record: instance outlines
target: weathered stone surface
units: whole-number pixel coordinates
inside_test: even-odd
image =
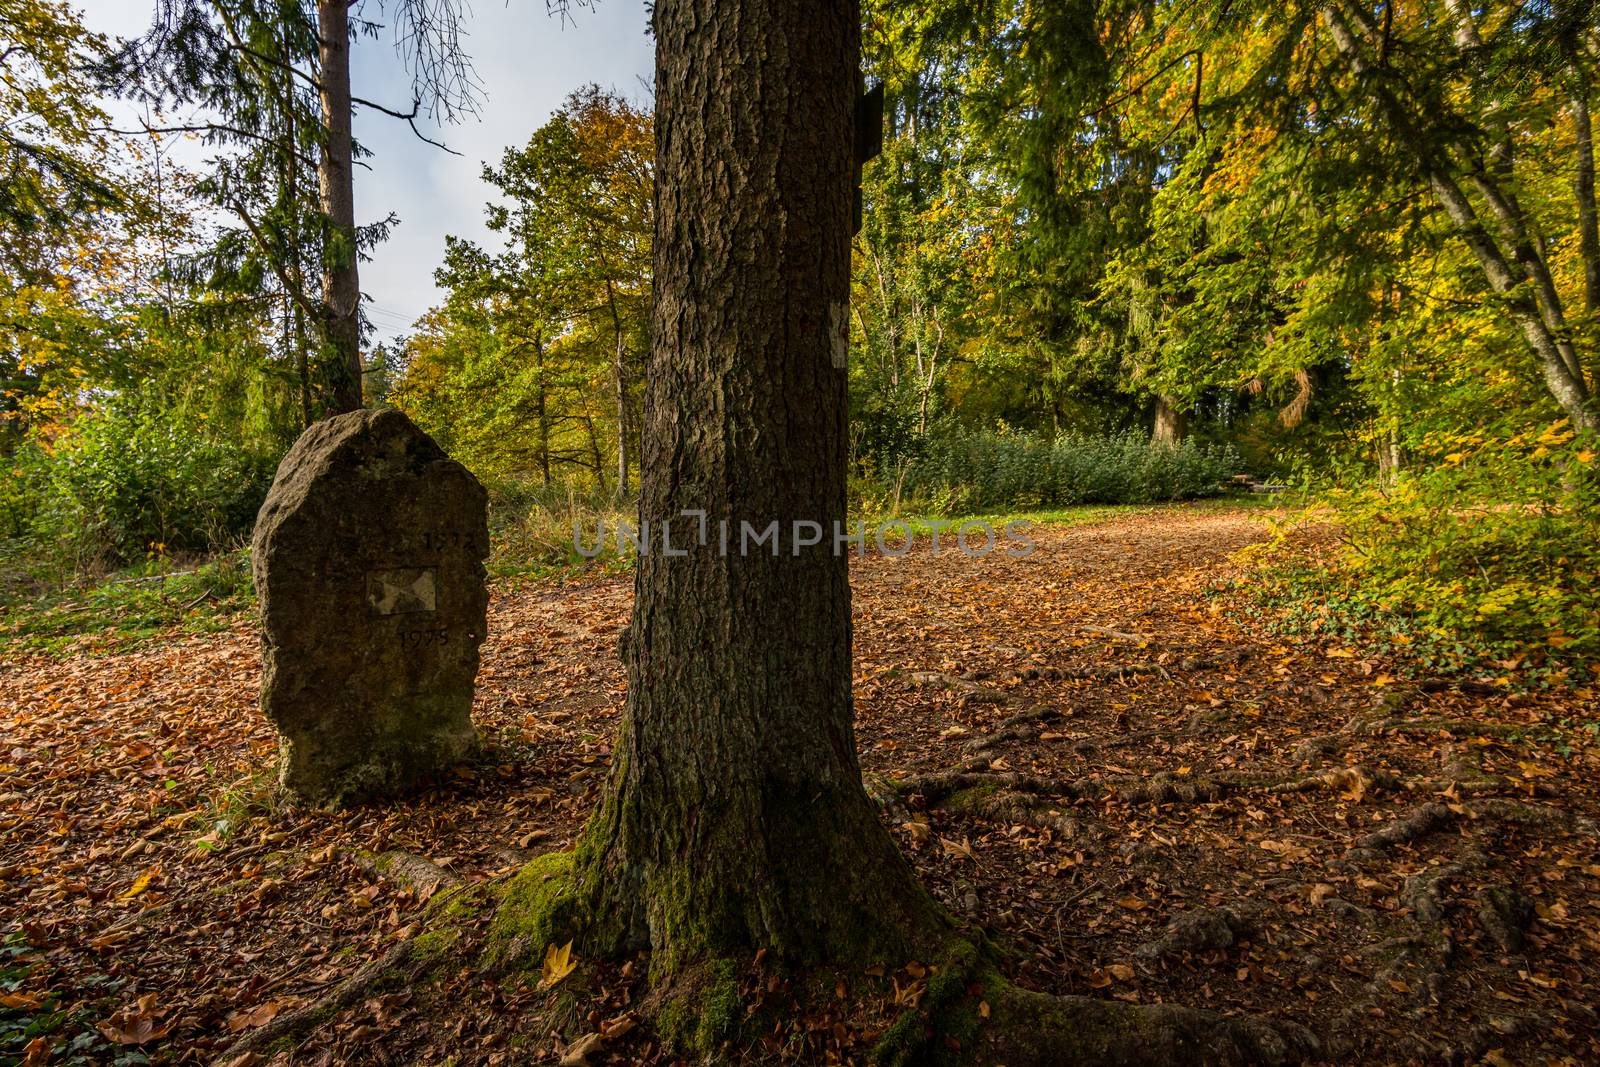
[[[487,595],[483,562],[489,553],[485,492],[475,478],[399,411],[375,409],[337,416],[308,428],[285,456],[256,521],[252,562],[263,621],[262,709],[280,732],[280,783],[302,800],[331,806],[392,795],[424,783],[469,753],[478,740],[470,716],[480,645],[486,635]]]

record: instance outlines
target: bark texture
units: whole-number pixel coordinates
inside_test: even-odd
[[[1152,436],[1153,443],[1169,446],[1175,446],[1181,443],[1187,432],[1188,414],[1176,399],[1163,395],[1157,398]]]
[[[859,0],[658,0],[653,11],[657,46],[655,303],[641,447],[640,519],[651,545],[638,559],[633,620],[622,641],[629,695],[605,793],[573,852],[540,856],[501,888],[491,931],[491,966],[537,961],[546,947],[576,935],[587,957],[649,947],[655,1024],[666,1040],[723,1063],[716,1044],[746,1022],[734,965],[766,949],[768,964],[817,973],[831,1004],[835,975],[884,961],[938,960],[921,1005],[901,1012],[873,1052],[872,1063],[986,1062],[1051,1063],[1170,1063],[1283,1062],[1315,1046],[1309,1035],[1256,1022],[1245,1030],[1209,1014],[1022,995],[1001,978],[980,933],[962,930],[920,885],[885,828],[862,783],[853,730],[848,554],[835,551],[833,523],[845,519],[847,439],[845,383]]]
[[[324,140],[318,166],[320,200],[328,235],[324,245],[322,336],[330,384],[327,414],[332,415],[359,409],[363,404],[359,313],[360,293],[354,210],[349,17],[349,0],[318,0],[319,66],[320,99],[324,125]]]
[[[651,527],[652,550],[638,560],[635,615],[625,644],[630,696],[608,791],[577,854],[579,884],[591,887],[622,942],[654,947],[658,965],[767,948],[797,961],[861,958],[884,936],[907,940],[938,915],[876,816],[861,783],[853,733],[849,593],[846,557],[833,551],[832,523],[845,518],[846,384],[832,333],[848,300],[853,134],[859,15],[855,0],[662,0],[653,13],[658,50],[655,302],[642,451],[640,519]],[[743,520],[762,531],[776,519],[781,540],[740,551]],[[796,520],[822,524],[822,544],[795,550],[790,533]],[[666,556],[658,525],[669,519],[674,553]],[[708,544],[697,544],[701,524],[683,510],[704,510]],[[719,549],[723,519],[729,520],[729,549]]]

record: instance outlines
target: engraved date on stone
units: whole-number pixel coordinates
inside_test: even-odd
[[[432,612],[436,610],[436,581],[434,568],[406,568],[369,572],[366,597],[373,612],[380,616]]]
[[[452,548],[471,547],[471,535],[462,531],[430,531],[420,534],[420,543],[423,550],[430,551]]]
[[[442,647],[448,643],[449,631],[445,628],[404,631],[401,635],[402,647],[407,650],[418,650],[431,647]]]

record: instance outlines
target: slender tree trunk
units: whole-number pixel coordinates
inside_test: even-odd
[[[536,411],[538,442],[538,452],[542,483],[547,489],[551,483],[550,454],[550,418],[548,408],[547,387],[545,377],[544,348],[541,335],[536,335],[534,339],[535,369],[537,378]]]
[[[599,491],[603,496],[607,491],[607,483],[604,460],[592,417],[583,419],[591,452],[593,469],[598,483]]]
[[[1536,358],[1547,388],[1579,431],[1600,432],[1600,413],[1593,408],[1585,375],[1574,373],[1566,340],[1552,329],[1547,310],[1519,288],[1519,280],[1509,258],[1485,227],[1427,131],[1423,130],[1402,101],[1388,87],[1363,51],[1361,38],[1352,31],[1341,8],[1332,4],[1322,7],[1322,16],[1336,47],[1354,74],[1368,82],[1395,135],[1404,143],[1413,146],[1435,196],[1458,233],[1476,256],[1492,289],[1500,296]],[[1498,205],[1492,208],[1503,228],[1506,220]],[[1352,12],[1360,25],[1362,17]]]
[[[842,960],[905,944],[935,913],[866,798],[853,735],[848,557],[833,550],[833,523],[845,520],[846,380],[828,329],[849,299],[854,110],[860,10],[854,0],[659,0],[653,17],[658,50],[655,302],[641,464],[640,520],[651,525],[653,550],[639,557],[628,649],[629,704],[607,790],[579,852],[581,881],[599,888],[599,911],[618,922],[620,940],[654,947],[654,968],[765,948],[794,961]],[[740,548],[741,520],[760,531],[776,519],[780,545]],[[821,524],[823,544],[796,549],[791,533],[795,521]],[[670,520],[673,551],[689,549],[683,558],[664,554],[658,524]],[[709,544],[696,544],[699,527],[686,508],[706,512]],[[719,524],[730,521],[730,548],[719,552]]]
[[[1180,445],[1187,431],[1188,415],[1177,399],[1161,394],[1157,399],[1151,443],[1172,447]]]
[[[627,379],[625,370],[626,336],[618,305],[613,282],[608,277],[606,284],[608,303],[615,333],[615,344],[613,360],[613,382],[616,398],[618,435],[618,496],[625,496],[628,491],[630,476],[630,452],[629,448],[630,426]]]
[[[293,309],[296,372],[299,386],[300,406],[303,428],[309,428],[313,421],[312,391],[308,349],[303,310],[299,304],[295,302]]]
[[[320,97],[324,127],[324,140],[318,166],[321,207],[328,236],[324,245],[322,338],[329,379],[328,415],[359,409],[363,404],[359,314],[360,292],[354,208],[351,82],[350,69],[349,0],[318,0],[319,66]]]
[[[1578,82],[1572,96],[1573,120],[1575,133],[1577,162],[1575,180],[1575,194],[1579,211],[1579,233],[1585,280],[1585,310],[1592,313],[1600,310],[1600,217],[1597,213],[1595,183],[1595,160],[1590,110],[1588,105],[1587,86]]]
[[[295,291],[287,296],[293,323],[292,333],[294,361],[298,387],[302,429],[309,428],[313,422],[312,389],[303,305],[306,300],[300,226],[304,174],[298,153],[298,135],[294,102],[295,87],[293,77],[285,73],[281,79],[284,125],[280,180],[283,206],[289,221],[288,255],[289,259],[287,277],[293,280]],[[286,39],[282,53],[287,56],[289,52]]]

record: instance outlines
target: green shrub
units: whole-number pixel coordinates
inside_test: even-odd
[[[73,571],[125,565],[150,555],[211,552],[247,536],[273,476],[277,457],[248,453],[213,442],[195,427],[182,426],[132,405],[114,405],[79,416],[53,441],[30,440],[15,456],[0,507],[8,532]]]
[[[1592,662],[1600,653],[1600,475],[1595,452],[1576,443],[1562,423],[1496,442],[1475,434],[1436,439],[1437,466],[1405,477],[1390,489],[1330,490],[1325,496],[1338,536],[1319,548],[1285,532],[1275,541],[1246,553],[1261,563],[1256,589],[1282,608],[1281,626],[1296,631],[1320,631],[1348,639],[1377,638],[1413,647],[1424,662],[1442,670],[1488,663],[1507,670],[1528,665]]]
[[[487,480],[492,548],[490,568],[497,573],[539,573],[553,568],[584,567],[589,562],[574,548],[574,525],[578,526],[584,546],[594,545],[597,524],[603,521],[606,529],[605,548],[597,558],[603,566],[617,566],[626,561],[616,550],[616,528],[619,521],[637,525],[637,498],[621,498],[593,487],[564,482],[546,486],[534,479],[503,478]]]
[[[1052,440],[1022,434],[947,430],[930,437],[918,458],[903,472],[905,493],[947,511],[1053,507],[1087,504],[1132,504],[1191,499],[1221,492],[1225,481],[1237,468],[1237,458],[1230,449],[1203,446],[1188,440],[1177,446],[1154,445],[1144,434],[1132,432],[1104,437],[1065,436]]]

